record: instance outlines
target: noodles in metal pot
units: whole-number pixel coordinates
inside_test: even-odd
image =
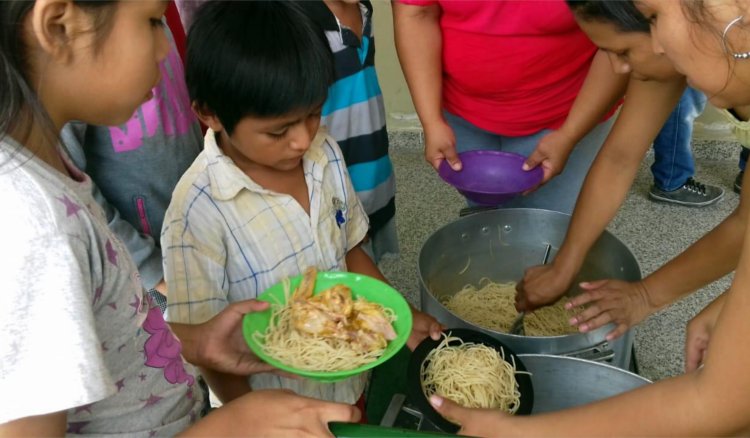
[[[313,296],[313,290],[316,273],[315,269],[307,269],[295,293],[290,294],[290,283],[288,279],[284,281],[286,304],[272,304],[272,315],[267,329],[264,333],[257,332],[253,334],[265,353],[288,366],[308,371],[341,371],[353,369],[374,361],[383,354],[389,341],[397,337],[392,325],[396,318],[393,310],[361,298],[353,299],[349,288],[343,285],[336,285]]]
[[[500,409],[509,413],[514,413],[519,409],[521,396],[516,378],[516,367],[504,359],[505,353],[485,345],[469,342],[464,342],[458,337],[444,335],[442,342],[427,355],[421,366],[420,373],[422,388],[427,398],[435,394],[450,399],[462,406],[470,408],[485,408]]]
[[[505,333],[509,332],[510,328],[518,313],[515,309],[515,283],[498,283],[483,277],[478,288],[468,284],[459,292],[440,301],[452,312],[463,319],[484,328]],[[577,333],[577,329],[569,324],[570,312],[564,308],[564,301],[560,300],[556,304],[540,308],[531,313],[527,313],[524,318],[524,328],[526,336],[553,336]]]

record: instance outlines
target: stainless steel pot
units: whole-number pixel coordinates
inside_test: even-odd
[[[649,380],[627,371],[605,364],[576,358],[550,355],[518,355],[531,374],[534,396],[534,403],[532,414],[555,411],[577,406],[607,398],[651,383]]]
[[[593,360],[608,361],[619,368],[630,368],[633,336],[631,331],[610,344],[604,337],[614,327],[606,326],[589,333],[542,337],[518,336],[482,328],[460,318],[441,304],[440,299],[454,294],[468,284],[476,284],[485,277],[497,282],[518,281],[528,267],[541,264],[547,244],[552,245],[551,261],[564,239],[571,216],[562,213],[537,209],[497,209],[470,214],[440,228],[427,239],[420,250],[418,266],[422,310],[432,315],[448,327],[463,327],[482,331],[501,340],[517,353],[536,353],[575,356]],[[610,278],[632,281],[641,279],[640,267],[628,247],[606,230],[591,249],[576,281]],[[572,296],[580,292],[575,285],[567,294]]]

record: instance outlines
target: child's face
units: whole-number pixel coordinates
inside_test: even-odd
[[[320,124],[322,106],[317,106],[277,117],[265,118],[247,116],[242,118],[235,128],[231,136],[227,136],[225,131],[221,132],[222,140],[222,149],[242,168],[255,165],[279,171],[287,171],[296,169],[301,164],[303,156],[309,148],[311,143],[317,132]]]
[[[596,45],[607,53],[613,68],[619,74],[630,74],[633,78],[641,80],[651,80],[662,81],[671,79],[679,75],[670,62],[664,55],[654,53],[650,35],[643,32],[622,32],[613,24],[600,21],[586,20],[577,18],[578,25]]]
[[[75,91],[76,95],[70,98],[80,103],[74,118],[94,124],[115,125],[126,122],[137,108],[152,97],[151,89],[160,81],[159,62],[166,57],[169,47],[161,19],[167,6],[165,2],[156,0],[120,1],[109,24],[110,28],[103,33],[105,40],[97,43],[93,40],[93,32],[85,38],[78,38],[76,52],[79,60],[71,73],[71,80],[77,82],[70,85],[70,89]]]

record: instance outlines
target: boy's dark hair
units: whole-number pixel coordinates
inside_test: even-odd
[[[581,18],[588,21],[599,21],[614,24],[621,32],[641,32],[650,33],[650,26],[648,21],[635,6],[631,0],[566,0],[572,11]]]
[[[191,100],[202,110],[212,112],[218,117],[227,133],[231,134],[239,121],[246,116],[273,117],[322,104],[334,79],[333,57],[323,30],[292,2],[283,1],[209,1],[198,10],[187,39],[186,80]]]

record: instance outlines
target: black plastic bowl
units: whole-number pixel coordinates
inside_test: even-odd
[[[459,430],[459,426],[442,417],[430,404],[422,389],[421,380],[421,366],[429,352],[436,348],[442,340],[435,341],[428,337],[419,344],[411,356],[407,372],[407,392],[410,400],[424,416],[428,420],[445,432],[454,433]],[[447,335],[460,338],[464,342],[470,342],[478,344],[482,344],[503,352],[506,362],[515,363],[516,371],[526,371],[524,364],[513,351],[500,341],[488,335],[474,330],[457,328],[444,330]],[[526,374],[515,374],[519,387],[520,395],[520,405],[515,415],[527,415],[531,413],[533,406],[533,389],[530,376]]]

